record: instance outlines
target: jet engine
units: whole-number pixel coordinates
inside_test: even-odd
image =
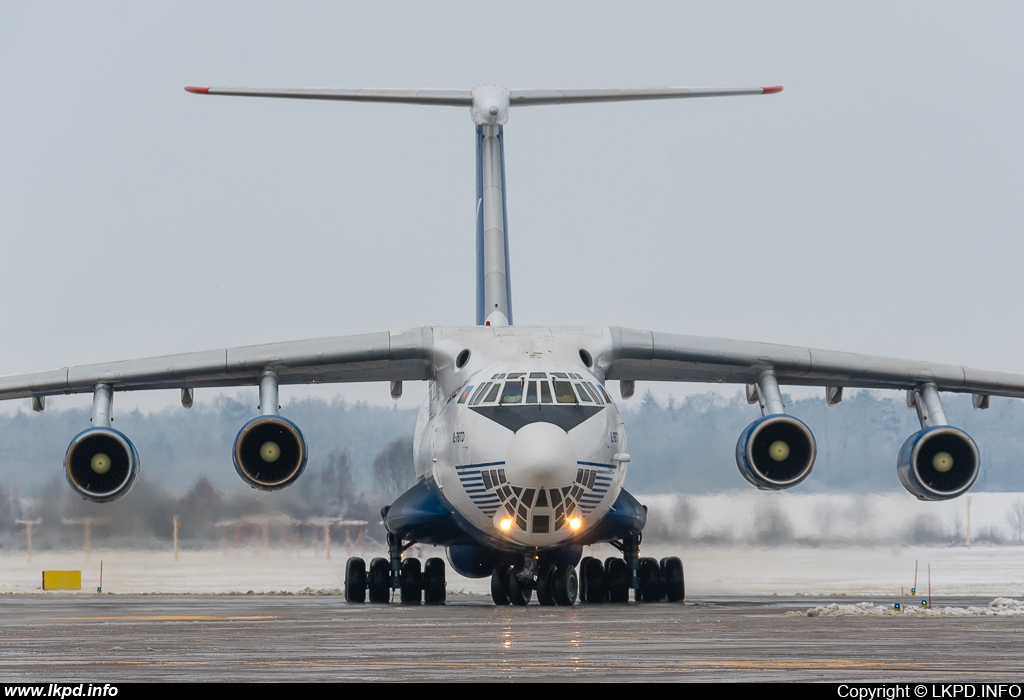
[[[233,449],[233,462],[238,475],[253,488],[269,491],[277,490],[288,486],[301,475],[307,463],[307,447],[304,437],[296,425],[289,420],[278,415],[262,415],[245,424],[236,437]]]
[[[64,461],[66,478],[73,489],[86,500],[103,503],[115,500],[127,494],[137,479],[139,471],[139,456],[132,442],[119,431],[106,427],[92,427],[78,434],[69,444]]]
[[[781,490],[797,485],[810,474],[816,455],[816,442],[809,428],[800,420],[784,414],[766,415],[752,423],[740,434],[736,449],[736,460],[741,473],[747,481],[762,490]]]
[[[941,425],[922,429],[909,437],[900,450],[897,466],[899,478],[907,490],[921,500],[934,501],[954,498],[966,492],[976,481],[980,467],[980,457],[978,449],[972,438],[961,430],[947,425]]]

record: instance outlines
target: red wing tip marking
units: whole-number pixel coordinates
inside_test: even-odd
[[[768,87],[762,87],[763,93],[761,94],[772,94],[780,92],[783,90],[783,86],[772,86]]]
[[[189,93],[200,94],[209,94],[210,87],[185,86],[187,87],[183,88]]]

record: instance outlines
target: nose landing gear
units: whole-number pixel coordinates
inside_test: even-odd
[[[579,581],[575,567],[571,565],[538,565],[537,559],[528,553],[524,558],[524,564],[510,567],[506,564],[498,564],[491,574],[491,592],[493,602],[497,605],[525,606],[530,603],[534,589],[540,604],[546,606],[556,605],[571,606],[576,603],[579,590]]]

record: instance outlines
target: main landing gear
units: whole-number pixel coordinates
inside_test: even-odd
[[[533,555],[525,555],[523,565],[510,566],[506,564],[498,564],[491,574],[491,593],[493,602],[497,605],[527,606],[536,590],[539,604],[547,606],[555,605],[570,606],[575,604],[579,590],[579,582],[575,566],[569,565],[556,566],[549,564],[541,565]]]
[[[422,567],[419,558],[403,558],[403,552],[416,542],[404,542],[389,532],[388,537],[389,559],[377,557],[371,560],[368,571],[362,558],[352,557],[347,560],[344,588],[346,602],[364,603],[368,592],[370,603],[387,603],[391,601],[392,591],[398,590],[402,604],[420,604],[421,600],[429,605],[444,605],[446,597],[445,562],[439,558],[428,558]]]
[[[630,599],[630,590],[636,602],[683,602],[685,595],[683,564],[678,557],[669,557],[659,560],[640,556],[641,535],[609,543],[623,553],[621,558],[608,558],[603,562],[593,557],[585,557],[580,561],[578,578],[576,567],[543,565],[532,555],[525,555],[523,565],[511,567],[507,564],[497,565],[491,574],[491,597],[496,605],[528,605],[535,590],[540,605],[573,605],[579,597],[580,603],[627,603]]]
[[[586,603],[628,603],[630,588],[634,593],[634,599],[638,602],[683,602],[685,595],[684,572],[681,560],[677,557],[663,558],[659,561],[653,558],[640,556],[639,546],[642,539],[639,535],[610,543],[622,552],[622,558],[608,558],[604,562],[592,557],[584,557],[580,562],[580,601]]]

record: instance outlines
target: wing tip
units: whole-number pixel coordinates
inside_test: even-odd
[[[184,90],[190,93],[197,94],[209,94],[210,88],[208,87],[189,86],[185,86]]]
[[[770,86],[762,88],[762,94],[771,94],[778,93],[783,91],[783,86],[779,85],[780,86]]]

